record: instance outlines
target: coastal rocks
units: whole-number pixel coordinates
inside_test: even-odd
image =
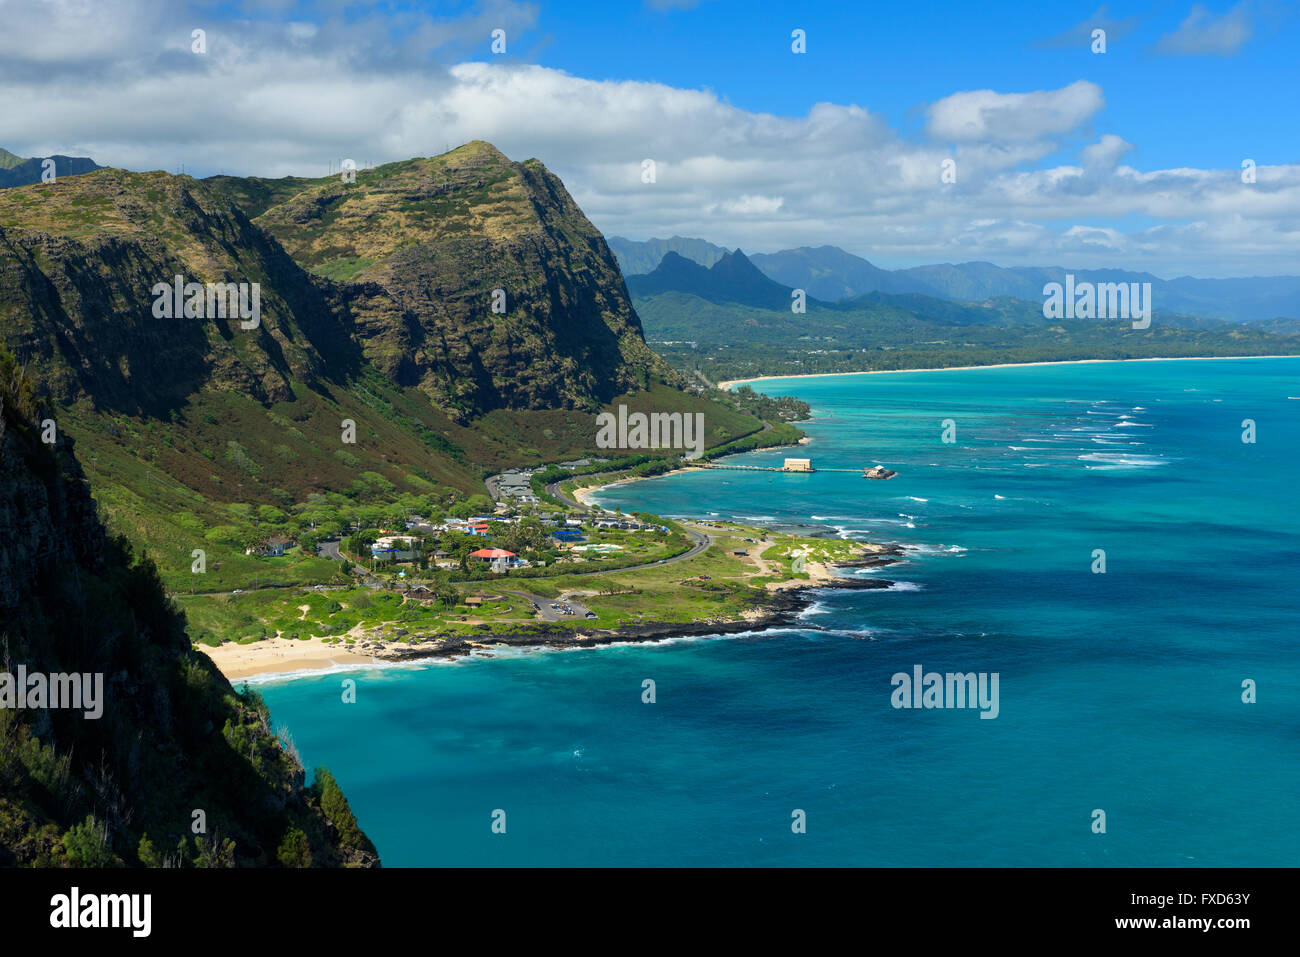
[[[813,601],[813,593],[822,590],[877,590],[892,587],[893,581],[871,578],[836,578],[762,595],[754,601],[755,612],[744,618],[732,620],[708,620],[690,623],[672,622],[644,622],[615,628],[576,632],[563,623],[537,623],[525,630],[484,636],[473,641],[457,636],[430,636],[431,642],[422,646],[400,645],[379,646],[374,655],[381,660],[397,662],[436,657],[456,658],[468,656],[494,657],[481,649],[497,646],[525,649],[538,647],[561,648],[586,648],[626,642],[654,642],[676,637],[707,637],[760,631],[792,624]],[[860,562],[886,565],[895,559],[874,555]]]

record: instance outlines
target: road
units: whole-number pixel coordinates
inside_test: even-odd
[[[587,576],[631,572],[679,562],[693,558],[708,549],[712,543],[711,537],[682,525],[682,531],[694,543],[691,549],[676,556],[645,564],[615,569],[573,573],[576,576]],[[547,485],[546,490],[553,497],[568,507],[584,513],[590,513],[592,510],[586,506],[567,497],[561,492],[559,487],[565,480]]]

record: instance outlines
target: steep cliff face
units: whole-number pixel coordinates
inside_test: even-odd
[[[298,758],[270,733],[265,708],[255,696],[239,696],[204,656],[191,650],[182,618],[166,599],[150,562],[135,560],[129,544],[106,537],[67,438],[51,446],[42,443],[30,391],[10,355],[0,352],[0,674],[88,675],[101,682],[96,718],[77,708],[39,707],[10,681],[0,693],[0,865],[87,866],[185,864],[377,865],[377,857],[327,773],[309,790]]]
[[[188,177],[106,170],[50,184],[0,192],[0,325],[6,342],[60,402],[89,397],[97,407],[158,416],[205,387],[238,391],[262,402],[285,401],[293,396],[292,380],[319,381],[328,355],[345,373],[356,365],[323,283],[307,275],[235,206]],[[157,318],[153,311],[156,284],[173,283],[176,275],[195,283],[258,283],[261,321],[255,330],[242,329],[239,319]]]
[[[616,396],[645,388],[651,378],[680,385],[680,380],[647,346],[613,254],[556,177],[535,160],[514,164],[487,143],[475,142],[435,158],[406,161],[356,173],[356,181],[214,177],[203,182],[167,174],[104,170],[0,193],[0,334],[61,402],[89,398],[101,409],[156,416],[175,410],[201,389],[233,390],[265,404],[293,400],[296,385],[347,384],[367,365],[401,387],[415,388],[460,424],[493,410],[594,409]],[[262,324],[247,331],[235,319],[155,318],[153,287],[177,276],[198,283],[258,283]],[[252,222],[242,204],[261,214]]]
[[[593,408],[622,393],[642,389],[650,376],[675,380],[674,374],[648,349],[612,252],[557,179],[537,160],[514,164],[487,143],[474,142],[436,158],[411,160],[357,173],[355,184],[334,179],[318,182],[265,211],[255,221],[276,236],[295,260],[316,273],[336,279],[367,360],[401,385],[414,386],[459,420],[495,409]],[[256,191],[245,185],[238,192],[252,196]]]

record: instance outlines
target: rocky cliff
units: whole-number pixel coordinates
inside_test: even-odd
[[[496,409],[594,409],[618,395],[644,388],[651,377],[676,381],[675,375],[648,349],[612,253],[559,181],[535,160],[514,164],[486,143],[472,143],[439,157],[396,163],[357,173],[355,183],[326,180],[257,181],[218,177],[201,182],[185,176],[106,170],[0,193],[0,326],[4,339],[61,402],[88,396],[98,407],[159,416],[202,389],[233,390],[267,404],[294,398],[294,382],[347,384],[367,364],[398,386],[417,388],[442,411],[461,422]],[[261,297],[261,326],[248,332],[229,319],[155,318],[154,285],[179,277],[198,283],[258,283]],[[257,209],[274,202],[253,222],[240,202]]]
[[[295,260],[314,272],[335,279],[367,360],[401,385],[416,387],[460,421],[493,409],[594,408],[618,395],[644,388],[650,376],[675,380],[675,376],[648,348],[612,252],[558,179],[536,160],[513,163],[488,143],[477,141],[438,157],[405,161],[355,173],[355,182],[317,181],[262,213],[255,221],[275,236]],[[246,184],[236,192],[252,195]]]

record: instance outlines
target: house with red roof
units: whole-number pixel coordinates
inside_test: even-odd
[[[527,563],[519,559],[515,553],[499,548],[483,548],[470,553],[469,559],[491,565],[494,571],[502,572],[509,568],[526,566]]]

